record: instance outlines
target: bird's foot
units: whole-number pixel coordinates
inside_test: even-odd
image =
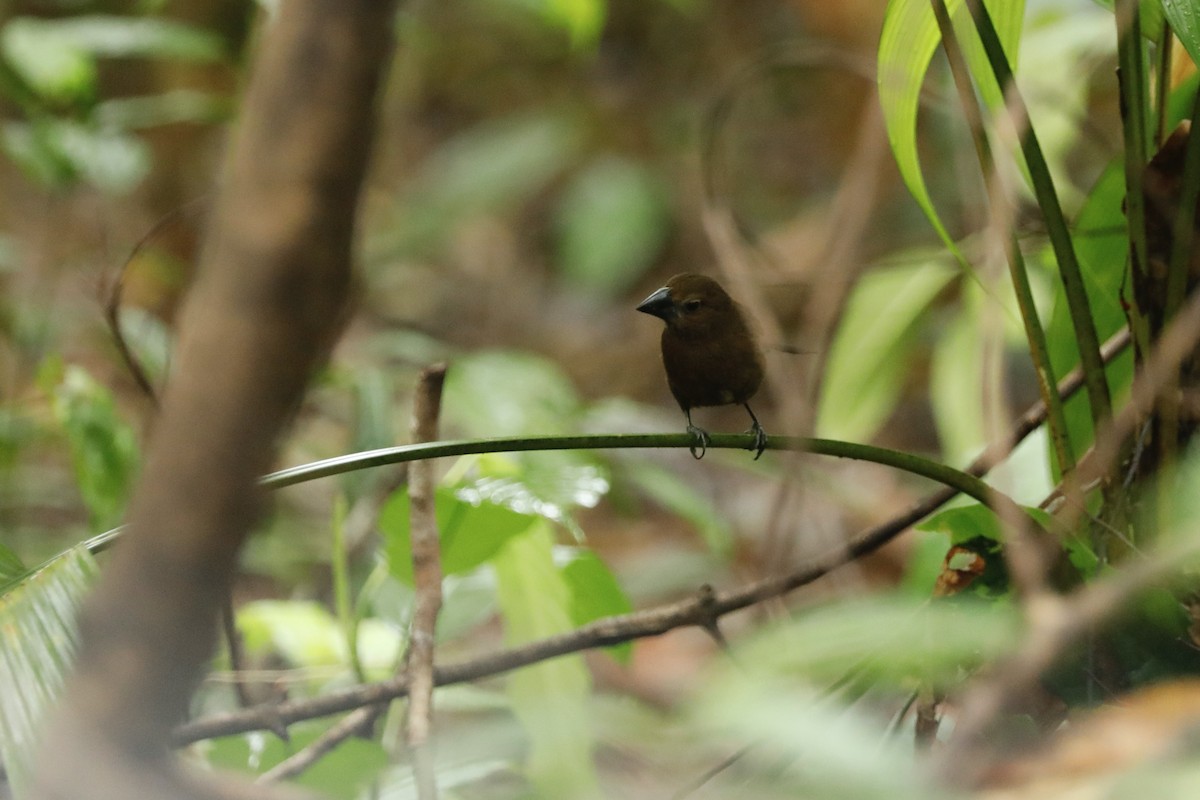
[[[705,455],[707,447],[710,442],[710,435],[704,430],[689,423],[687,427],[687,433],[693,437],[693,441],[689,446],[689,450],[694,459],[700,460]]]
[[[755,455],[754,460],[758,460],[766,448],[768,443],[768,437],[765,431],[756,420],[751,428],[747,433],[752,434],[754,438],[750,449],[755,450]]]

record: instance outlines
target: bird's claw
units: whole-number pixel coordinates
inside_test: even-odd
[[[705,455],[707,447],[710,442],[710,435],[704,430],[689,423],[687,427],[687,432],[693,437],[693,441],[689,446],[689,450],[694,459],[700,460]]]
[[[755,451],[754,460],[758,460],[766,448],[768,443],[768,437],[761,425],[760,426],[756,421],[748,433],[752,434],[754,438],[750,449]]]

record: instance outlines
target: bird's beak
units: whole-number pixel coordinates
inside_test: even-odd
[[[673,318],[676,313],[676,308],[668,287],[664,286],[651,294],[637,306],[636,310],[655,316],[667,321]]]

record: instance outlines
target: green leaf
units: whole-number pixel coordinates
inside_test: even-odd
[[[0,51],[4,59],[32,90],[53,103],[68,103],[89,100],[96,91],[97,67],[87,52],[46,22],[29,18],[17,18],[7,22],[0,31]]]
[[[507,0],[510,4],[538,15],[545,23],[564,30],[568,35],[574,49],[593,48],[603,28],[607,10],[607,0]]]
[[[108,193],[118,194],[129,191],[141,181],[149,171],[150,155],[145,142],[119,131],[104,129],[65,119],[43,118],[31,124],[11,122],[3,126],[0,146],[28,173],[46,185],[58,188],[82,180]]]
[[[303,667],[343,665],[348,662],[346,643],[336,619],[324,606],[311,601],[260,600],[245,604],[237,609],[237,625],[248,651],[260,653],[278,652],[292,665]]]
[[[607,471],[589,454],[576,451],[549,451],[536,453],[505,454],[495,453],[483,454],[464,463],[473,463],[477,474],[474,479],[462,482],[456,489],[458,498],[472,503],[491,502],[520,513],[537,515],[564,526],[581,542],[586,537],[570,511],[577,507],[594,507],[610,487]]]
[[[513,709],[529,739],[528,776],[544,797],[586,797],[598,794],[598,782],[591,756],[593,737],[589,720],[590,675],[580,655],[575,654],[527,667],[512,674],[508,680],[508,692]],[[553,563],[553,536],[544,522],[508,542],[493,561],[498,583],[498,598],[504,620],[506,645],[516,646],[573,629],[572,594],[563,575]]]
[[[993,511],[979,504],[974,504],[945,510],[934,515],[915,526],[918,530],[943,533],[949,536],[951,545],[957,545],[978,538],[984,538],[998,542],[1002,541],[1001,531],[998,519]]]
[[[934,53],[940,42],[940,35],[929,0],[890,0],[886,11],[879,48],[877,78],[885,124],[892,150],[905,183],[939,235],[950,249],[957,254],[957,248],[940,219],[928,191],[919,159],[917,143],[917,123],[921,89]],[[947,9],[955,21],[955,29],[985,102],[992,108],[1000,106],[1002,98],[973,29],[968,30],[969,17],[962,0],[946,0]],[[1024,9],[1024,0],[985,0],[1010,62],[1015,67]]]
[[[572,419],[579,413],[580,403],[575,389],[560,367],[550,360],[531,354],[512,351],[484,351],[469,355],[452,363],[447,375],[444,393],[446,423],[469,436],[510,436],[526,434],[552,434],[569,432]]]
[[[435,512],[441,540],[441,558],[443,575],[454,575],[468,572],[493,558],[509,539],[526,531],[537,521],[538,517],[528,514],[522,514],[492,502],[471,502],[459,498],[453,489],[444,487],[437,490],[435,498]],[[412,584],[410,501],[406,491],[401,490],[393,494],[380,512],[379,526],[386,538],[386,548],[391,574],[407,584]]]
[[[58,697],[67,672],[74,658],[77,637],[76,618],[82,598],[94,581],[97,571],[95,560],[84,547],[79,546],[67,551],[34,572],[14,581],[7,582],[0,591],[0,761],[4,764],[16,798],[22,796],[42,718]]]
[[[1125,191],[1123,164],[1119,159],[1110,163],[1088,196],[1075,222],[1073,238],[1093,317],[1099,338],[1105,340],[1127,323],[1120,299],[1127,273],[1128,247],[1127,225],[1122,209]],[[1079,364],[1079,356],[1068,306],[1062,286],[1057,285],[1053,311],[1047,326],[1047,339],[1054,373],[1060,377]],[[1063,404],[1069,433],[1077,458],[1082,457],[1093,441],[1092,422],[1087,397],[1081,392]],[[1111,390],[1117,396],[1132,383],[1133,355],[1128,352],[1108,365],[1106,370]]]
[[[908,372],[907,368],[917,324],[935,298],[957,276],[957,270],[947,264],[929,262],[874,270],[860,280],[849,300],[832,345],[821,397],[816,428],[818,435],[838,439],[861,441],[869,439],[892,411]]]
[[[0,544],[0,585],[6,584],[11,580],[20,576],[26,573],[27,569],[17,554],[5,545]]]
[[[114,527],[119,521],[137,468],[138,454],[136,439],[131,429],[118,415],[111,394],[80,367],[68,365],[59,384],[54,388],[53,407],[56,420],[63,429],[70,447],[75,477],[89,513],[92,527],[98,531]]]
[[[626,291],[657,257],[666,239],[670,220],[662,186],[644,166],[630,160],[609,156],[596,161],[571,181],[560,200],[557,226],[559,267],[568,282],[602,299],[611,299]]]
[[[562,574],[572,594],[571,617],[574,625],[578,627],[597,619],[632,612],[633,606],[609,568],[593,551],[581,548],[559,547],[555,552],[561,562],[563,555],[567,559],[562,567]],[[609,652],[621,663],[628,664],[632,656],[632,641],[608,648]]]
[[[121,58],[159,58],[201,63],[221,60],[227,54],[220,36],[183,23],[157,18],[96,15],[81,15],[51,20],[26,17],[14,19],[5,26],[5,39],[15,26],[15,38],[67,47],[90,56]]]
[[[376,740],[350,736],[291,781],[297,785],[316,792],[321,796],[343,800],[356,800],[387,767],[388,761],[386,752]],[[289,726],[290,741],[285,743],[273,735],[251,734],[218,738],[204,744],[202,751],[208,764],[213,768],[257,775],[272,769],[289,756],[310,745],[334,723],[309,721]]]

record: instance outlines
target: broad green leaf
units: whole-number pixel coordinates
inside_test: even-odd
[[[15,797],[21,797],[36,744],[36,734],[43,716],[56,700],[75,654],[76,640],[76,617],[82,597],[93,583],[97,570],[95,560],[84,547],[80,546],[67,551],[44,566],[0,588],[0,760],[5,766]]]
[[[237,609],[237,625],[248,651],[260,653],[277,652],[291,664],[300,667],[348,667],[349,657],[345,633],[332,613],[324,606],[313,601],[259,600],[245,604]],[[376,672],[392,669],[400,650],[400,635],[395,627],[374,619],[364,619],[357,625],[358,647],[364,668]]]
[[[535,355],[511,351],[481,351],[455,361],[448,371],[444,393],[444,413],[447,424],[468,435],[486,437],[564,433],[571,429],[569,424],[579,411],[580,404],[576,391],[560,367],[551,361]]]
[[[55,418],[65,433],[71,452],[75,477],[90,516],[92,527],[101,530],[113,527],[119,522],[137,466],[138,453],[136,440],[131,429],[118,415],[110,392],[79,367],[68,365],[59,384],[53,388]]]
[[[344,663],[346,659],[345,643],[336,620],[326,608],[315,602],[307,601],[261,600],[245,604],[237,609],[237,626],[248,651],[262,653],[277,651],[291,664],[299,666],[325,666]]]
[[[662,187],[650,171],[638,163],[611,155],[596,161],[571,181],[560,200],[557,217],[558,259],[559,267],[568,282],[602,299],[612,299],[627,290],[655,259],[665,242],[670,221]]]
[[[555,551],[560,561],[566,556],[561,572],[572,594],[571,617],[574,625],[578,627],[597,619],[632,612],[633,606],[607,565],[592,551],[587,549],[560,547]],[[632,656],[632,642],[609,647],[609,652],[620,662],[627,664]]]
[[[529,739],[527,774],[544,798],[598,796],[598,783],[592,756],[593,737],[589,720],[590,675],[580,655],[570,655],[518,670],[508,678],[508,693],[515,713]],[[553,541],[548,524],[540,523],[522,535],[512,538],[493,560],[498,586],[498,598],[504,622],[506,645],[517,646],[573,629],[572,593],[562,573],[553,562]]]
[[[979,504],[943,510],[915,526],[918,530],[943,533],[949,536],[951,546],[979,538],[984,538],[999,542],[1002,538],[999,522],[993,511]]]
[[[487,453],[461,463],[471,463],[476,476],[459,484],[455,492],[460,499],[473,503],[491,502],[520,513],[537,515],[564,526],[578,542],[587,538],[571,512],[576,507],[593,508],[610,487],[607,471],[591,454],[575,451],[548,451],[516,454]]]
[[[849,300],[832,345],[821,396],[816,429],[819,436],[860,441],[869,439],[890,414],[908,373],[908,359],[912,349],[912,336],[920,319],[935,298],[957,275],[957,270],[947,264],[929,262],[874,270],[860,280]]]
[[[877,78],[885,124],[895,159],[906,185],[947,246],[957,254],[957,248],[935,209],[924,178],[917,147],[917,124],[921,90],[932,58],[940,42],[940,35],[929,0],[890,0],[886,11],[879,48]],[[946,6],[955,22],[955,28],[982,96],[990,109],[999,107],[1003,99],[975,35],[963,0],[946,0]],[[1015,68],[1024,9],[1024,0],[984,0],[1011,63]]]
[[[474,569],[492,558],[509,539],[528,530],[538,520],[536,516],[520,513],[492,502],[471,502],[459,498],[452,488],[444,487],[437,490],[435,498],[435,512],[441,540],[441,562],[444,575],[462,574]],[[408,585],[412,583],[410,504],[407,492],[402,490],[393,494],[381,511],[378,523],[386,538],[385,543],[391,574]]]

